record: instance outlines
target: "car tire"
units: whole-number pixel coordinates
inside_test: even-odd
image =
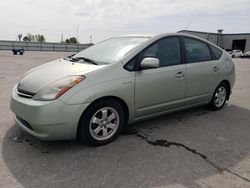
[[[228,99],[229,91],[229,87],[228,89],[227,83],[226,85],[223,81],[221,84],[219,84],[215,90],[215,91],[209,105],[210,109],[215,110],[219,110],[223,108],[225,104],[227,99]]]
[[[126,121],[125,118],[125,113],[123,108],[121,104],[114,100],[109,100],[111,99],[107,100],[104,100],[94,103],[89,107],[87,109],[83,114],[79,124],[78,135],[82,141],[88,145],[94,146],[98,146],[107,144],[111,142],[116,139],[123,127]]]

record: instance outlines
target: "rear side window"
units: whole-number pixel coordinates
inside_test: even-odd
[[[222,55],[222,51],[214,46],[210,45],[210,47],[214,55],[214,57],[216,60],[220,59],[221,55]]]
[[[212,59],[211,56],[210,50],[207,44],[201,41],[189,38],[184,38],[185,48],[187,60],[187,63],[195,63],[199,62],[210,61]]]
[[[156,42],[152,45],[144,50],[141,55],[142,59],[147,57],[151,57],[158,58],[160,62],[160,67],[170,66],[175,65],[181,64],[181,50],[180,41],[178,37],[169,37]]]

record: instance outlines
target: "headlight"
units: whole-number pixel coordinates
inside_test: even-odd
[[[39,90],[35,96],[32,98],[36,100],[41,100],[46,101],[53,100],[61,96],[62,95],[74,86],[86,78],[83,76],[69,76],[64,78],[53,82]]]

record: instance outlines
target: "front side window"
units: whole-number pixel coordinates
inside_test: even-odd
[[[144,50],[141,55],[141,59],[148,57],[151,57],[158,58],[160,63],[160,67],[175,65],[181,64],[181,51],[180,42],[178,37],[171,37],[160,40],[149,47]]]
[[[199,62],[210,61],[211,59],[211,54],[209,49],[207,45],[207,44],[201,41],[189,38],[184,38],[185,48],[186,53],[187,63],[194,63]]]

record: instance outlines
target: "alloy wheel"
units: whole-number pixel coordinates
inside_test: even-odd
[[[220,87],[216,90],[214,101],[215,106],[218,108],[220,108],[224,103],[225,102],[227,93],[225,92],[227,92],[225,87],[222,86]]]
[[[119,126],[119,115],[117,111],[114,108],[110,107],[104,107],[100,109],[92,116],[92,117],[89,124],[89,128],[91,136],[95,139],[101,141],[106,140],[112,137],[116,132]]]

